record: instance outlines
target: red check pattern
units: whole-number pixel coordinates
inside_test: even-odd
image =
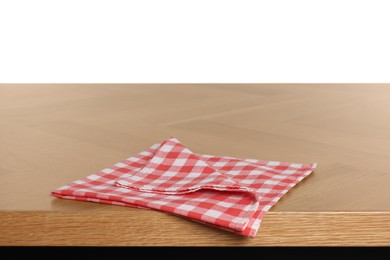
[[[289,190],[313,171],[317,164],[303,164],[279,162],[195,154],[185,147],[176,138],[171,138],[117,164],[57,189],[51,193],[60,198],[95,202],[125,206],[147,208],[163,211],[238,233],[245,236],[254,237],[259,229],[262,220],[270,208]]]

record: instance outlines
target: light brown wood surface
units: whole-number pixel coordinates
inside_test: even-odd
[[[144,84],[0,84],[0,245],[264,245],[390,245],[390,84]],[[259,232],[254,240],[178,217],[155,211],[58,199],[49,194],[54,189],[111,165],[171,136],[176,137],[194,152],[247,158],[305,163],[318,162],[316,171],[287,193],[267,214]]]

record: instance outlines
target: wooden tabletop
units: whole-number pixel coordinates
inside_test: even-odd
[[[0,245],[265,245],[390,245],[390,84],[135,84],[0,84]],[[194,152],[235,157],[303,163],[318,163],[316,171],[287,193],[267,214],[257,236],[252,239],[161,212],[117,206],[58,199],[50,195],[51,190],[112,165],[172,136],[176,137]]]

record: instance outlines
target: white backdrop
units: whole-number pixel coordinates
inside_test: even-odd
[[[121,0],[0,0],[0,83],[66,82],[75,83],[101,82],[112,83],[135,83],[139,82],[160,83],[206,82],[211,83],[238,82],[390,82],[390,1],[370,0],[282,0],[263,1],[241,0],[141,0],[137,1]]]

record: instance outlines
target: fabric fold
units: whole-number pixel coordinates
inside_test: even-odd
[[[147,150],[129,158],[115,165],[59,188],[51,193],[60,198],[89,201],[116,205],[154,209],[188,218],[192,220],[231,231],[245,236],[254,237],[259,229],[262,220],[270,208],[289,190],[313,171],[317,164],[301,164],[217,156],[197,154],[188,149],[175,138],[171,138],[159,144],[155,144]]]
[[[163,142],[149,162],[141,170],[133,172],[127,176],[118,179],[115,183],[115,185],[144,192],[154,192],[164,194],[183,194],[193,192],[202,189],[209,189],[221,191],[226,191],[247,192],[256,197],[256,193],[252,190],[237,183],[232,179],[213,168],[199,156],[195,154],[185,147],[175,138],[172,138]]]

